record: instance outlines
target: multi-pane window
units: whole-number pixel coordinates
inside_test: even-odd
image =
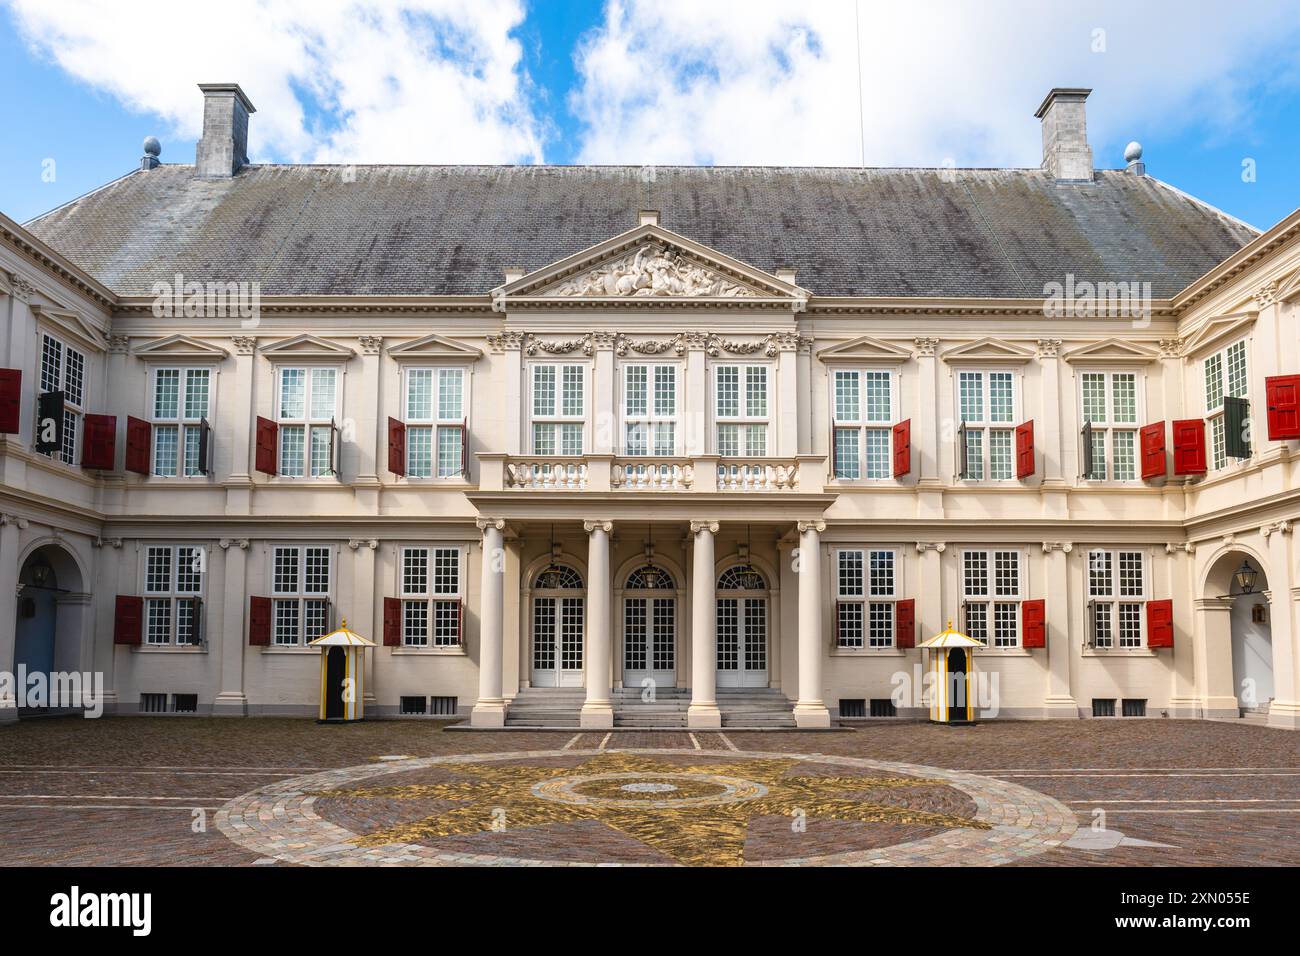
[[[1019,645],[1019,619],[1022,590],[1021,552],[1016,550],[991,549],[987,550],[968,550],[963,553],[962,586],[964,629],[967,634],[991,647],[1015,647]]]
[[[144,640],[149,645],[187,645],[200,643],[201,638],[201,611],[204,574],[206,570],[206,554],[201,547],[184,545],[148,546],[145,553],[144,622]]]
[[[160,477],[196,476],[201,474],[200,466],[201,444],[205,437],[204,425],[208,416],[212,374],[205,368],[160,368],[155,370],[152,413],[153,427],[153,474]]]
[[[879,479],[891,477],[891,429],[894,417],[893,398],[893,375],[889,371],[835,369],[832,374],[834,431],[834,477],[845,479]]]
[[[714,365],[716,445],[717,454],[724,457],[749,456],[767,456],[769,417],[769,370],[767,365],[728,365]]]
[[[541,363],[531,366],[531,406],[532,452],[539,455],[579,456],[583,454],[584,435],[586,412],[586,366],[573,364]]]
[[[1140,551],[1110,550],[1093,550],[1088,555],[1089,632],[1092,644],[1098,648],[1136,648],[1142,646],[1142,626],[1146,592],[1144,554]]]
[[[1092,427],[1084,431],[1091,443],[1091,470],[1083,477],[1093,480],[1129,481],[1137,478],[1138,383],[1136,372],[1085,372],[1080,375],[1082,419]]]
[[[412,478],[455,477],[464,474],[464,448],[467,404],[465,392],[466,374],[462,368],[410,369],[406,374],[406,415],[407,475]]]
[[[335,418],[337,414],[339,374],[337,368],[317,367],[285,367],[278,370],[279,474],[288,477],[320,477],[335,474],[336,433]]]
[[[1244,340],[1235,343],[1223,350],[1207,357],[1204,363],[1205,395],[1205,410],[1210,429],[1210,466],[1215,469],[1223,468],[1227,463],[1224,406],[1224,397],[1246,398],[1247,394],[1248,379],[1246,344]]]
[[[331,548],[327,546],[278,546],[273,549],[272,562],[273,629],[274,644],[293,646],[307,643],[326,634],[330,626],[331,564]]]
[[[460,645],[463,619],[463,593],[461,581],[461,548],[448,546],[404,548],[402,552],[401,579],[403,645],[414,647],[453,647]]]
[[[883,549],[844,549],[836,552],[836,611],[837,647],[852,649],[893,647],[895,634],[896,568],[896,551]]]
[[[964,443],[965,470],[961,477],[974,480],[1009,480],[1015,476],[1014,449],[1014,424],[1016,419],[1015,374],[1010,371],[959,371],[957,376],[958,396],[958,416],[962,424],[961,436]]]
[[[630,456],[673,456],[676,451],[676,436],[678,366],[661,364],[629,364],[623,366],[623,394],[624,454]]]
[[[62,392],[64,401],[62,445],[56,454],[60,461],[70,465],[76,463],[77,443],[77,430],[84,408],[86,359],[84,353],[47,334],[43,334],[40,373],[40,392]]]

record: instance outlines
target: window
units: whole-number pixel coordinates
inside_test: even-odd
[[[1016,420],[1015,375],[1010,371],[958,371],[958,417],[962,424],[959,440],[964,441],[965,470],[961,474],[962,478],[974,480],[1008,480],[1015,477],[1014,424]]]
[[[967,635],[995,648],[1018,647],[1020,642],[1019,616],[1022,596],[1021,552],[1014,550],[968,550],[963,553],[962,583],[964,630]]]
[[[304,645],[326,634],[330,630],[331,550],[328,546],[280,546],[273,549],[272,585],[273,603],[273,641],[275,645],[286,646]]]
[[[891,430],[894,417],[892,372],[877,370],[837,370],[832,372],[834,436],[834,477],[845,479],[883,479],[892,477]]]
[[[836,552],[837,572],[836,606],[837,646],[841,648],[885,648],[895,646],[896,553],[892,550],[872,549],[844,549]]]
[[[1247,394],[1247,369],[1246,344],[1244,340],[1235,343],[1222,351],[1206,357],[1204,364],[1205,388],[1205,410],[1210,432],[1210,444],[1209,455],[1211,468],[1220,469],[1226,466],[1227,458],[1224,404],[1224,397],[1246,398]]]
[[[200,476],[200,448],[205,436],[204,424],[208,416],[211,372],[207,368],[159,368],[154,371],[153,426],[153,474],[160,477]]]
[[[676,454],[676,430],[678,369],[676,365],[661,364],[629,364],[623,366],[623,405],[624,437],[623,454],[630,456],[672,456]]]
[[[406,410],[407,476],[413,478],[447,478],[464,474],[464,447],[466,422],[466,372],[461,368],[409,369],[406,380]]]
[[[299,368],[279,368],[278,406],[279,474],[286,477],[321,477],[335,474],[336,434],[335,418],[337,413],[339,371],[334,368]]]
[[[77,430],[84,408],[86,359],[84,353],[47,334],[43,334],[40,373],[40,392],[62,392],[64,401],[62,445],[56,456],[69,466],[77,462]]]
[[[1090,427],[1083,432],[1091,444],[1091,468],[1083,476],[1090,480],[1132,481],[1137,477],[1138,382],[1134,372],[1084,372],[1080,377],[1082,418]]]
[[[531,394],[532,454],[544,455],[579,456],[584,453],[585,405],[585,366],[547,363],[533,365]]]
[[[724,457],[752,456],[762,457],[767,455],[769,416],[768,391],[768,365],[715,365],[714,369],[715,395],[716,453]]]
[[[151,645],[187,645],[201,643],[201,599],[207,554],[201,547],[186,545],[148,546],[145,553],[144,621],[145,643]]]
[[[460,644],[463,618],[463,594],[461,580],[462,553],[460,547],[407,547],[402,551],[401,580],[403,645],[411,647],[455,647]]]
[[[1146,596],[1144,555],[1141,551],[1093,550],[1088,555],[1089,632],[1091,642],[1095,648],[1137,648],[1142,646],[1144,604]]]

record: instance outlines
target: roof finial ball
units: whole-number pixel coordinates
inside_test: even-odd
[[[1145,165],[1142,161],[1143,148],[1139,142],[1135,141],[1131,141],[1125,148],[1124,153],[1124,157],[1127,164],[1127,170],[1130,174],[1141,176],[1145,176]]]
[[[142,146],[145,155],[141,158],[141,168],[146,170],[156,168],[160,163],[158,158],[161,152],[161,142],[154,136],[147,136],[144,140]]]

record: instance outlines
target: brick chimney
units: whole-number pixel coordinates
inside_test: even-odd
[[[195,175],[201,178],[229,178],[248,162],[247,149],[248,117],[256,109],[237,83],[230,83],[198,84],[204,95],[203,134],[196,147]]]
[[[1042,165],[1057,181],[1074,182],[1091,182],[1093,178],[1092,153],[1087,141],[1086,128],[1085,101],[1092,90],[1081,88],[1055,88],[1049,92],[1035,114],[1042,124],[1043,157]]]

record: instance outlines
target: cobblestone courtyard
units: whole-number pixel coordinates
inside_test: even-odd
[[[124,718],[27,720],[0,729],[0,840],[4,864],[168,864],[195,865],[545,863],[593,864],[983,863],[997,865],[1300,865],[1300,736],[1249,724],[1167,721],[1004,722],[957,728],[884,722],[841,733],[449,732],[429,721],[387,721],[337,727],[286,719]]]

